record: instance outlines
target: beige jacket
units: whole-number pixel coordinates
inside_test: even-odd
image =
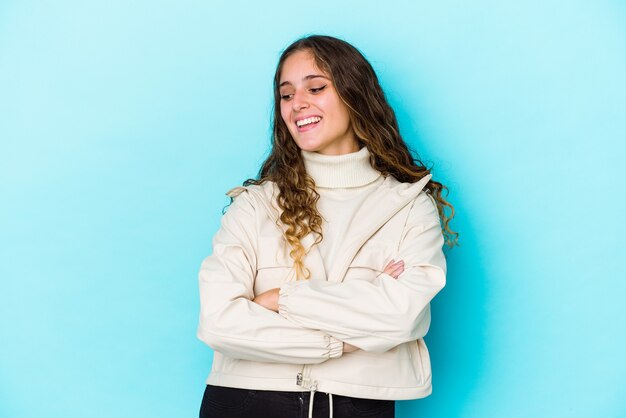
[[[438,214],[432,199],[421,191],[431,176],[413,184],[401,183],[389,175],[354,214],[333,268],[326,271],[312,234],[303,239],[303,245],[310,250],[304,260],[311,273],[311,279],[296,281],[278,210],[274,199],[277,189],[274,183],[268,182],[260,186],[237,187],[228,193],[235,199],[223,217],[221,225],[213,240],[213,254],[203,261],[199,276],[201,308],[197,336],[215,350],[212,370],[206,382],[213,385],[264,390],[293,391],[320,391],[352,397],[395,400],[421,398],[431,394],[431,370],[428,352],[423,339],[430,325],[429,302],[445,284],[445,260],[442,250],[443,240]],[[279,313],[268,310],[251,301],[256,295],[273,288],[280,288]],[[405,260],[405,271],[396,279],[381,271],[390,259]],[[361,349],[350,353],[343,353],[343,341]]]

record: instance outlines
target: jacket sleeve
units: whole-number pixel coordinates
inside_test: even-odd
[[[402,343],[421,338],[427,333],[430,323],[430,301],[445,285],[446,264],[442,249],[443,238],[436,206],[424,192],[413,201],[401,239],[396,260],[402,259],[405,263],[404,272],[396,279],[382,272],[374,281],[354,279],[338,283],[316,280],[287,283],[281,286],[279,295],[279,313],[293,322],[301,326],[320,330],[366,351],[384,352]]]
[[[343,349],[343,343],[323,332],[304,328],[253,302],[254,295],[253,286],[256,270],[256,256],[255,211],[247,193],[241,193],[233,202],[222,219],[221,226],[213,240],[213,254],[203,260],[199,274],[200,313],[197,337],[215,350],[229,357],[255,361],[306,364],[320,363],[332,358],[341,356]]]

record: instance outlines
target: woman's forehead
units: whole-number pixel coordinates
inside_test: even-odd
[[[296,83],[300,81],[305,81],[321,77],[328,79],[330,79],[329,75],[318,66],[312,53],[308,51],[298,51],[287,58],[284,62],[281,68],[279,82],[279,86]]]

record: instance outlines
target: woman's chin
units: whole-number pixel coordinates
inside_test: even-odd
[[[306,140],[297,140],[295,141],[297,145],[301,150],[311,152],[318,152],[322,147],[320,143],[316,141]]]

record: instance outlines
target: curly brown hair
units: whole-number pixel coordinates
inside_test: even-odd
[[[280,221],[286,226],[285,237],[291,248],[290,256],[293,260],[297,278],[309,278],[310,274],[302,262],[306,252],[300,240],[310,232],[316,235],[315,245],[323,240],[322,227],[322,218],[316,207],[319,196],[315,189],[314,180],[307,174],[301,153],[281,116],[279,86],[282,67],[287,58],[298,51],[306,51],[312,54],[318,67],[329,75],[340,98],[347,107],[350,115],[350,123],[360,147],[367,146],[372,166],[385,176],[391,175],[400,182],[415,183],[431,172],[417,156],[413,156],[400,134],[395,113],[387,101],[374,70],[365,57],[352,45],[333,36],[313,35],[299,39],[286,48],[280,56],[274,78],[273,136],[271,142],[271,152],[263,164],[256,179],[247,179],[243,186],[263,184],[268,181],[274,182],[278,188],[277,202],[281,210]],[[443,196],[449,190],[440,183],[431,179],[424,188],[435,200],[440,216],[445,243],[450,247],[458,244],[458,234],[450,229],[450,222],[454,215],[454,208]]]

